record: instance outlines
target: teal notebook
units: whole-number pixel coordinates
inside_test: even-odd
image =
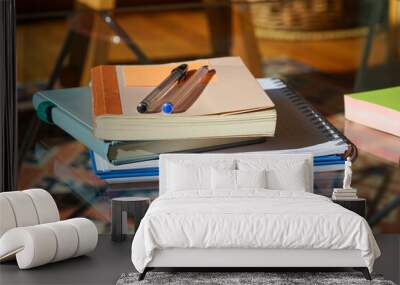
[[[227,138],[205,139],[181,140],[155,141],[105,141],[97,138],[93,135],[92,120],[91,95],[89,87],[81,87],[77,88],[63,89],[37,92],[33,97],[33,104],[39,118],[47,123],[55,124],[102,157],[116,165],[142,161],[156,159],[160,153],[177,152],[203,152],[263,142],[265,138]]]

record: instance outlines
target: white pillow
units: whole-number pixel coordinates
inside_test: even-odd
[[[212,169],[211,174],[211,188],[214,190],[224,189],[225,190],[237,190],[243,188],[266,188],[267,183],[265,170],[253,170],[249,171],[245,170],[240,170],[218,169]]]
[[[236,170],[236,176],[237,188],[267,188],[267,172],[264,168],[263,170],[250,170],[252,171],[244,170]]]
[[[236,189],[236,170],[224,169],[218,169],[212,168],[211,173],[211,189],[215,190],[220,189],[232,190]]]
[[[211,169],[235,169],[235,160],[209,160],[205,162],[199,163],[192,162],[187,160],[170,162],[169,162],[167,166],[167,171],[168,175],[167,180],[167,189],[170,191],[181,191],[197,189],[211,189]]]
[[[304,160],[290,159],[263,160],[264,159],[239,159],[237,162],[239,170],[245,170],[250,171],[266,169],[267,180],[267,186],[266,188],[274,190],[303,191],[308,191],[310,182],[307,173],[312,170],[308,169],[308,166]]]

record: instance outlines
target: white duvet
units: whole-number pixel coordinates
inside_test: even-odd
[[[200,195],[195,191],[188,191],[177,193],[167,193],[156,199],[151,205],[140,225],[134,238],[132,246],[132,261],[136,269],[141,273],[152,258],[155,249],[176,248],[236,248],[335,249],[359,249],[367,267],[372,271],[374,260],[381,254],[367,222],[357,214],[345,209],[322,196],[304,192],[248,189],[221,194],[217,197],[204,194]]]

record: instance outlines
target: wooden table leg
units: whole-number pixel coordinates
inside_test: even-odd
[[[262,59],[257,40],[255,34],[255,30],[253,25],[252,16],[250,11],[250,7],[251,3],[237,3],[233,2],[232,5],[233,31],[233,54],[241,56],[242,59],[252,73],[256,77],[263,77],[264,75],[262,68]]]
[[[231,45],[232,29],[231,9],[230,0],[203,0],[204,5],[207,16],[212,48],[214,56],[226,56],[230,54]]]

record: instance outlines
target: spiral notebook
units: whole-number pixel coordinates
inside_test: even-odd
[[[277,111],[277,122],[275,136],[267,139],[262,143],[250,146],[236,147],[215,152],[267,152],[275,151],[292,153],[307,152],[313,153],[314,157],[338,154],[344,156],[351,156],[352,160],[356,158],[357,152],[355,145],[340,132],[303,97],[283,81],[279,79],[267,78],[257,80],[274,103]]]
[[[267,138],[265,142],[251,145],[228,148],[221,150],[210,151],[210,153],[229,153],[258,152],[263,153],[267,152],[294,153],[312,153],[314,156],[314,172],[318,172],[342,170],[345,156],[350,156],[354,159],[357,154],[357,148],[339,131],[316,110],[301,96],[279,79],[266,78],[257,80],[275,104],[277,111],[277,125],[275,137]],[[139,163],[133,163],[124,165],[123,169],[106,162],[96,155],[92,157],[93,161],[94,169],[97,175],[112,175],[114,179],[122,175],[126,178],[138,172],[152,174],[152,177],[157,177],[158,173],[158,160],[147,161],[145,165]],[[135,180],[141,179],[136,175]]]

